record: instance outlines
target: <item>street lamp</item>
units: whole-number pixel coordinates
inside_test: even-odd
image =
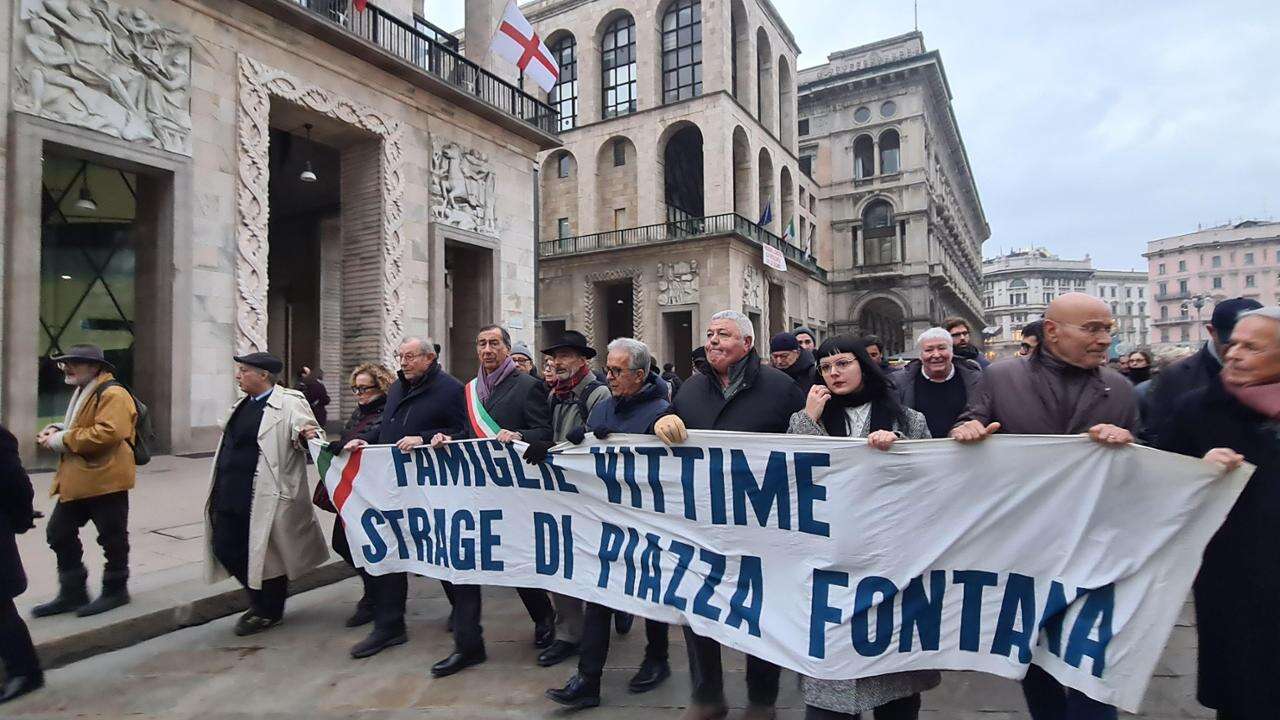
[[[1198,345],[1202,340],[1202,308],[1207,304],[1215,301],[1212,295],[1197,294],[1190,296],[1189,300],[1184,300],[1180,306],[1185,315],[1191,306],[1197,310],[1196,336],[1196,341]]]

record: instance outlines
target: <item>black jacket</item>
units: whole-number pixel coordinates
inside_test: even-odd
[[[789,376],[776,369],[762,365],[759,357],[753,353],[748,355],[742,388],[729,400],[725,400],[719,380],[709,368],[707,373],[698,372],[685,382],[675,399],[674,408],[689,429],[706,429],[753,432],[786,433],[791,415],[805,406],[805,395]]]
[[[17,439],[5,428],[0,425],[0,597],[15,598],[27,588],[27,580],[18,550],[15,536],[33,527],[33,488],[19,457]]]
[[[1204,705],[1234,717],[1273,717],[1280,705],[1280,655],[1275,652],[1274,639],[1280,636],[1280,615],[1275,608],[1280,595],[1280,449],[1280,427],[1242,404],[1224,390],[1220,380],[1182,396],[1160,436],[1160,448],[1199,458],[1212,448],[1229,447],[1258,467],[1225,520],[1206,548],[1194,589],[1199,641],[1198,699]]]
[[[520,433],[525,442],[552,440],[551,413],[547,395],[543,384],[527,373],[515,372],[502,381],[483,404],[486,410],[500,428]]]
[[[390,386],[375,440],[369,440],[380,444],[394,443],[407,436],[418,435],[427,443],[438,432],[456,439],[470,437],[463,385],[456,379],[441,370],[438,362],[432,364],[425,375],[415,384],[410,385],[401,371],[397,381]]]
[[[1162,433],[1175,416],[1174,410],[1182,396],[1211,384],[1221,371],[1221,364],[1210,352],[1207,344],[1194,354],[1170,365],[1161,371],[1144,397],[1142,404],[1142,440],[1149,445],[1158,446],[1163,444],[1160,437]]]
[[[329,443],[329,449],[336,454],[349,442],[354,439],[361,439],[371,443],[377,442],[380,433],[381,417],[387,402],[387,396],[384,395],[366,405],[358,405],[343,427],[340,436]]]
[[[675,371],[665,371],[661,374],[661,378],[668,384],[672,399],[677,394],[684,381],[679,376]]]
[[[586,429],[593,432],[601,430],[611,433],[653,434],[653,426],[657,419],[670,413],[672,405],[667,399],[668,386],[665,380],[655,373],[651,372],[646,379],[645,383],[635,395],[625,398],[621,398],[612,395],[598,403],[592,410],[586,422]]]
[[[812,351],[801,349],[797,361],[782,371],[793,380],[803,393],[807,394],[817,379],[817,366]]]

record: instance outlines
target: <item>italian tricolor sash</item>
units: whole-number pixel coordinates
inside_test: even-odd
[[[501,429],[499,425],[491,417],[483,406],[479,396],[478,388],[479,378],[473,378],[465,387],[465,394],[468,418],[474,438],[495,438]]]
[[[326,446],[314,441],[311,444],[313,458],[322,480],[328,489],[332,503],[339,512],[352,492],[354,481],[360,469],[363,448],[357,448],[341,455],[334,455]]]

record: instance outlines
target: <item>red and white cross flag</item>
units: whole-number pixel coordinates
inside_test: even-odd
[[[509,0],[492,41],[491,50],[500,57],[516,64],[522,73],[530,76],[545,92],[550,92],[558,79],[558,65],[548,49],[517,6],[516,0]]]

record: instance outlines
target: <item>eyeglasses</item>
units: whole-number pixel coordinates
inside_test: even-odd
[[[607,377],[620,377],[633,370],[629,368],[622,368],[606,366],[605,371]]]
[[[819,364],[819,369],[821,373],[825,375],[830,374],[837,370],[843,372],[849,370],[852,366],[857,365],[857,360],[843,359],[828,363],[823,363]]]
[[[1030,344],[1025,342],[1020,344],[1020,349],[1025,352],[1030,352],[1034,347]]]
[[[402,363],[410,361],[416,358],[424,356],[426,354],[423,352],[413,352],[409,353],[404,353],[397,356],[400,362]]]
[[[350,388],[353,395],[361,395],[366,393],[378,391],[378,386],[361,386],[357,385]]]
[[[970,336],[972,334],[968,329],[963,331],[955,331],[950,333],[951,337],[955,338],[966,337]]]

